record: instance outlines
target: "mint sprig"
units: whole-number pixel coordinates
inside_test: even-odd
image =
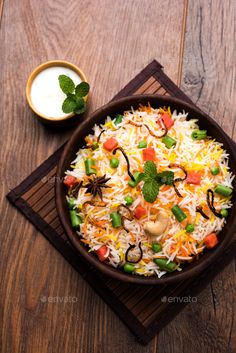
[[[86,104],[84,98],[84,97],[88,95],[90,87],[88,83],[86,82],[82,82],[76,86],[71,78],[65,75],[60,75],[58,78],[60,87],[61,89],[67,96],[64,101],[62,105],[62,111],[67,114],[73,112],[76,114],[80,114],[86,111]]]
[[[155,202],[156,199],[159,193],[160,187],[160,186],[164,184],[167,185],[172,185],[174,180],[174,173],[171,171],[166,171],[159,173],[157,173],[157,169],[155,163],[151,161],[147,161],[144,166],[144,172],[142,175],[142,180],[144,180],[142,191],[144,199],[148,202],[151,203]]]

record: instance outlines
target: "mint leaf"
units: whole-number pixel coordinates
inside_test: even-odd
[[[60,75],[58,78],[60,87],[62,91],[66,94],[71,93],[73,93],[75,88],[75,85],[71,78],[65,75]]]
[[[143,186],[142,191],[144,198],[147,202],[152,203],[155,201],[158,195],[159,191],[159,184],[157,180],[153,179],[149,179],[145,181]]]
[[[170,171],[166,171],[159,173],[156,175],[156,179],[160,185],[161,184],[172,185],[174,180],[174,172]]]
[[[72,112],[76,109],[77,105],[77,104],[76,100],[72,97],[71,96],[73,96],[72,94],[70,97],[69,95],[64,101],[62,107],[62,111],[67,114]]]
[[[137,179],[139,183],[140,182],[143,180],[144,180],[145,174],[141,172],[138,177]]]
[[[80,114],[86,111],[86,106],[85,102],[83,98],[79,97],[80,98],[76,98],[76,109],[75,107],[74,111],[76,114]]]
[[[145,180],[151,178],[155,178],[157,175],[157,169],[155,163],[152,161],[147,161],[144,166],[144,178]]]
[[[90,87],[88,83],[86,82],[81,82],[81,83],[77,85],[75,89],[75,93],[78,98],[81,97],[85,97],[89,92]]]

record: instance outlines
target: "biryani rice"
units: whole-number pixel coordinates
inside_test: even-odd
[[[85,140],[88,145],[95,141],[103,130],[99,143],[99,148],[95,150],[89,149],[80,149],[66,174],[73,176],[80,180],[88,181],[88,177],[85,173],[84,160],[92,157],[96,162],[96,176],[105,176],[111,178],[107,183],[110,188],[103,189],[103,201],[107,203],[105,207],[95,207],[91,205],[81,206],[87,201],[91,201],[91,194],[87,193],[85,188],[81,188],[75,202],[75,208],[81,214],[83,222],[80,227],[78,234],[88,247],[89,251],[95,251],[105,244],[109,249],[108,264],[115,267],[122,267],[125,262],[125,254],[130,244],[142,243],[143,257],[135,266],[134,274],[147,276],[156,275],[160,277],[166,273],[153,262],[153,258],[164,258],[178,263],[177,270],[181,271],[182,264],[198,258],[205,248],[204,239],[208,233],[220,232],[226,222],[225,218],[218,218],[210,212],[210,220],[205,219],[196,210],[196,205],[200,205],[207,210],[206,191],[217,184],[221,184],[232,188],[233,176],[228,167],[229,157],[222,144],[211,138],[196,141],[191,138],[191,134],[195,129],[199,129],[196,119],[187,120],[188,113],[178,113],[174,111],[171,116],[175,124],[168,130],[168,134],[177,141],[176,146],[168,150],[161,139],[153,137],[145,126],[140,127],[132,125],[130,121],[137,123],[147,124],[153,132],[158,134],[161,130],[157,123],[157,119],[161,117],[164,109],[154,109],[149,106],[124,112],[122,121],[117,127],[111,117],[107,117],[103,125],[94,125],[93,134],[88,135]],[[154,148],[156,155],[156,164],[158,172],[167,171],[170,163],[179,164],[189,171],[201,172],[202,178],[200,185],[192,185],[185,182],[179,182],[177,186],[183,198],[178,197],[173,187],[169,185],[161,185],[158,197],[154,203],[146,202],[142,194],[142,181],[135,189],[128,186],[129,177],[127,173],[127,164],[120,151],[116,151],[116,156],[119,160],[119,166],[115,169],[110,168],[110,158],[114,156],[102,147],[104,142],[111,137],[115,138],[128,156],[131,171],[142,171],[144,163],[142,149],[138,148],[139,142],[145,140],[148,147]],[[125,225],[129,232],[127,232],[121,227],[117,229],[113,228],[110,219],[110,214],[116,211],[118,206],[124,203],[124,198],[130,194],[135,202],[129,207],[133,212],[140,203],[146,210],[146,216],[140,219],[126,220]],[[156,215],[161,209],[169,214],[170,223],[167,230],[159,236],[158,241],[163,245],[160,253],[154,253],[151,247],[152,243],[150,237],[146,235],[143,229],[144,223],[150,220],[155,221]],[[176,220],[171,211],[171,207],[176,204],[186,213],[188,222],[194,224],[194,233],[187,233],[182,224]],[[215,194],[214,204],[217,210],[222,208],[229,209],[232,205],[230,199]],[[212,175],[209,170],[217,164],[220,169],[219,175]],[[177,167],[171,169],[177,177],[182,176],[182,171]],[[134,258],[139,256],[139,249],[137,245],[131,254]],[[101,225],[92,224],[89,220],[90,215]]]

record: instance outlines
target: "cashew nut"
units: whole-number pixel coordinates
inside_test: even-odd
[[[169,216],[167,212],[161,210],[158,214],[155,222],[149,221],[144,223],[144,232],[149,236],[155,237],[159,236],[164,233],[168,226],[169,222]]]

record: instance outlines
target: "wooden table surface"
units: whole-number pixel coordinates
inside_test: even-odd
[[[87,74],[91,87],[90,112],[108,101],[149,62],[156,58],[165,68],[165,72],[206,112],[215,118],[229,135],[236,140],[235,115],[235,66],[236,0],[230,0],[82,0],[0,0],[0,69],[1,94],[0,99],[1,139],[1,164],[0,301],[1,352],[66,353],[128,352],[195,353],[210,352],[225,353],[236,352],[236,306],[235,302],[236,288],[235,263],[231,264],[210,283],[197,299],[197,303],[191,303],[154,339],[146,347],[140,346],[125,326],[103,301],[34,227],[6,201],[5,194],[40,164],[70,136],[72,131],[55,132],[39,124],[26,104],[24,92],[27,78],[32,69],[41,62],[52,59],[66,59],[80,66]]]

